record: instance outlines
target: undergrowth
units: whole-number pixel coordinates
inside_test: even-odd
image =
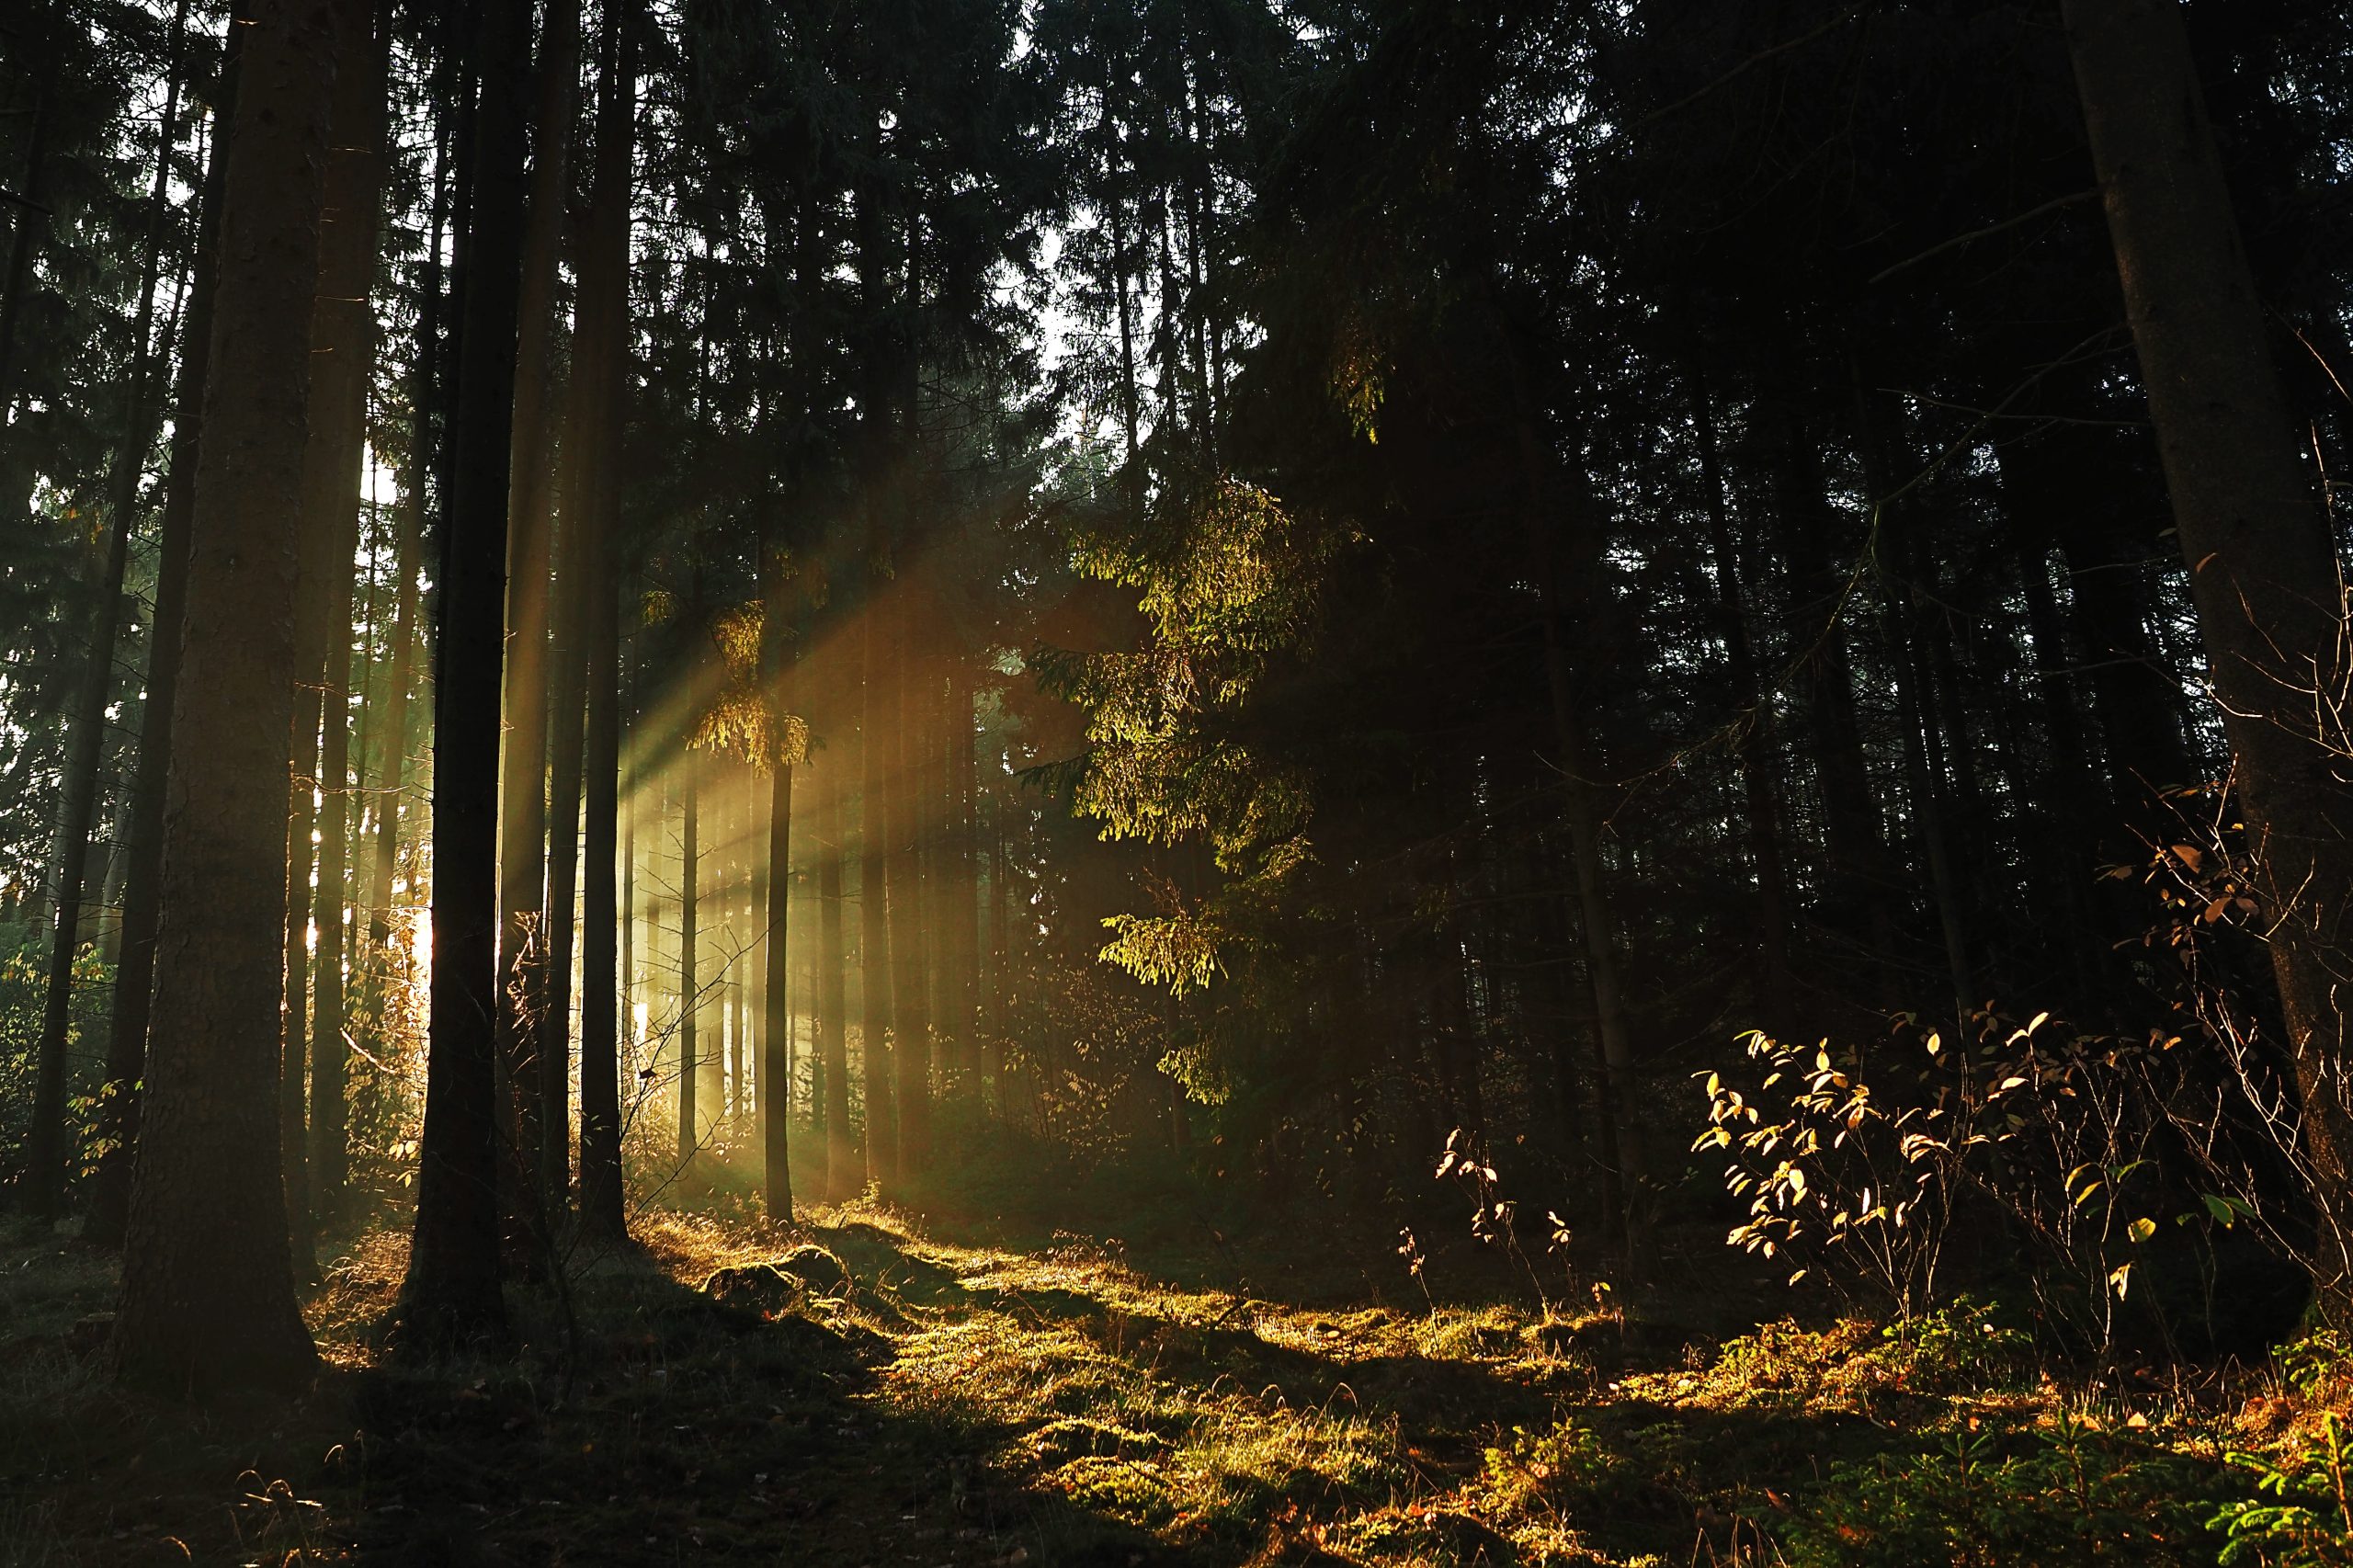
[[[0,1262],[0,1563],[824,1562],[998,1564],[1778,1564],[1804,1568],[2049,1563],[2334,1564],[2350,1561],[2344,1414],[2353,1361],[2327,1336],[2301,1342],[2261,1376],[2234,1385],[2056,1376],[1999,1306],[1966,1300],[1893,1326],[1855,1318],[1774,1321],[1729,1337],[1677,1329],[1672,1291],[1631,1312],[1597,1290],[1588,1312],[1524,1307],[1509,1281],[1445,1259],[1432,1297],[1400,1277],[1382,1243],[1278,1228],[1231,1237],[1179,1219],[1110,1234],[1037,1233],[1000,1215],[927,1224],[873,1203],[814,1211],[790,1232],[727,1213],[646,1215],[633,1248],[570,1254],[574,1311],[517,1292],[514,1354],[424,1369],[386,1363],[372,1340],[406,1260],[397,1231],[363,1233],[331,1264],[308,1305],[326,1370],[298,1406],[195,1413],[127,1400],[108,1383],[97,1346],[112,1278],[96,1252],[19,1233]]]

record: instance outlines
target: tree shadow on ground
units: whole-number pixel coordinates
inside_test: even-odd
[[[584,1564],[722,1561],[860,1564],[1149,1564],[1180,1560],[1147,1533],[1008,1483],[986,1466],[985,1434],[896,1409],[876,1396],[876,1369],[892,1356],[890,1340],[849,1317],[765,1313],[711,1300],[655,1262],[616,1259],[587,1268],[574,1289],[577,1334],[496,1370],[371,1369],[358,1378],[353,1405],[365,1458],[349,1540],[360,1562],[427,1564]],[[858,1280],[861,1290],[893,1294],[938,1285],[925,1268],[881,1268]]]
[[[1612,1556],[1687,1552],[1733,1494],[1812,1471],[1822,1456],[1882,1448],[1893,1437],[1855,1419],[1609,1402],[1551,1378],[1531,1342],[1464,1340],[1462,1356],[1403,1351],[1396,1313],[1307,1312],[1288,1301],[1164,1292],[1131,1267],[1079,1263],[1067,1244],[1026,1278],[1018,1256],[974,1254],[855,1217],[705,1255],[651,1225],[653,1248],[574,1257],[569,1298],[517,1292],[515,1354],[414,1368],[375,1358],[354,1326],[388,1303],[403,1271],[397,1235],[373,1235],[312,1308],[333,1366],[299,1406],[200,1415],[128,1402],[83,1371],[60,1381],[89,1441],[0,1444],[0,1486],[40,1502],[30,1522],[57,1560],[98,1563],[628,1564],[734,1561],[896,1568],[1157,1568],[1160,1564],[1505,1563],[1515,1560],[1475,1501],[1516,1426],[1540,1433],[1568,1416],[1594,1433],[1590,1471],[1549,1504]],[[1379,1462],[1350,1471],[1305,1450],[1223,1476],[1214,1519],[1188,1468],[1211,1428],[1228,1422],[1246,1434],[1350,1428]],[[848,1266],[847,1288],[754,1305],[698,1289],[718,1261],[738,1263],[814,1242]],[[959,1398],[971,1359],[1004,1353],[1084,1370],[1028,1403]],[[0,1409],[0,1432],[56,1433],[51,1415]],[[63,1354],[52,1332],[26,1353],[45,1368]]]

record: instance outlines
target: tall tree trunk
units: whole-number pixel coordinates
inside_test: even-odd
[[[1810,433],[1790,409],[1802,389],[1782,385],[1769,394],[1783,406],[1775,499],[1790,586],[1789,637],[1796,654],[1809,733],[1802,749],[1813,758],[1822,804],[1824,856],[1815,919],[1872,950],[1881,970],[1893,940],[1887,909],[1888,885],[1881,817],[1866,760],[1855,704],[1849,619],[1853,613],[1853,563],[1838,553],[1847,536],[1826,500],[1820,460]],[[1882,973],[1883,1002],[1897,1002]]]
[[[744,1112],[744,1069],[751,1065],[751,1032],[744,1025],[744,955],[751,945],[751,920],[746,914],[746,890],[751,887],[751,875],[741,853],[751,815],[751,792],[731,789],[722,798],[727,804],[727,854],[720,858],[720,892],[717,911],[727,933],[727,957],[720,965],[720,1027],[713,1028],[713,1044],[722,1030],[727,1035],[727,1060],[713,1082],[719,1123],[733,1123]]]
[[[30,1212],[40,1220],[54,1219],[62,1206],[66,1171],[65,1120],[73,968],[80,939],[80,920],[89,846],[97,814],[107,701],[113,685],[115,646],[121,620],[123,583],[142,477],[153,438],[151,390],[154,303],[169,202],[169,170],[178,113],[180,41],[186,31],[187,0],[181,0],[175,16],[165,108],[159,123],[155,174],[151,189],[130,361],[125,371],[121,433],[108,486],[108,537],[80,682],[70,717],[61,792],[62,835],[50,919],[50,945],[26,1181]],[[28,208],[19,215],[19,237],[28,233],[40,215]],[[47,113],[45,86],[35,131]]]
[[[958,1059],[967,1095],[978,1104],[983,1093],[978,1012],[978,967],[977,817],[973,694],[970,667],[960,659],[949,661],[948,706],[950,818],[945,841],[949,858],[949,875],[944,901],[952,951],[950,1028],[958,1044]]]
[[[1102,85],[1102,107],[1098,129],[1104,148],[1106,192],[1111,243],[1109,261],[1120,345],[1121,407],[1125,460],[1120,475],[1131,527],[1141,522],[1144,476],[1140,464],[1140,394],[1135,341],[1136,330],[1127,263],[1129,249],[1126,223],[1126,199],[1121,187],[1123,171],[1119,140],[1114,131],[1112,77],[1108,62]]]
[[[2229,739],[2302,1106],[2301,1151],[2332,1253],[2319,1281],[2335,1312],[2344,1312],[2353,1269],[2353,1130],[2337,987],[2348,975],[2345,906],[2353,894],[2353,801],[2341,778],[2347,736],[2326,725],[2353,673],[2346,639],[2337,556],[2267,347],[2264,319],[2201,102],[2178,0],[2065,0],[2064,12],[2086,125],[2200,629]]]
[[[582,922],[580,1220],[585,1232],[609,1240],[620,1239],[625,1228],[621,1157],[620,1070],[623,1030],[631,1026],[632,900],[615,901],[616,874],[632,889],[633,838],[616,867],[620,801],[620,460],[624,424],[634,83],[633,2],[607,9],[592,190],[580,277],[574,375],[585,379],[594,392],[576,427],[583,441],[579,520],[584,531],[584,655],[586,687]]]
[[[563,535],[551,648],[549,846],[547,881],[547,993],[534,1051],[540,1073],[541,1129],[540,1184],[553,1210],[563,1210],[571,1171],[570,1074],[584,762],[584,709],[586,674],[582,645],[583,624],[593,612],[586,600],[597,576],[584,516],[586,503],[579,483],[582,463],[576,453],[568,463],[572,482],[564,497]],[[577,446],[584,432],[575,416],[567,437]],[[574,381],[583,373],[575,357]]]
[[[794,767],[790,761],[779,761],[772,767],[766,874],[767,900],[761,1052],[758,1067],[758,1102],[764,1155],[766,1204],[771,1218],[789,1222],[792,1212],[789,1156],[791,1015],[790,1002],[788,937],[790,896],[790,824]]]
[[[403,475],[391,665],[386,691],[387,717],[374,847],[375,868],[369,931],[371,965],[381,967],[388,962],[393,884],[397,875],[402,801],[407,780],[415,655],[418,643],[419,587],[432,442],[432,411],[439,406],[438,369],[441,349],[443,269],[440,259],[450,190],[448,85],[450,67],[446,59],[436,69],[431,97],[436,131],[430,214],[426,227],[410,393],[412,421],[406,467]]]
[[[220,266],[219,239],[227,138],[216,130],[200,192],[197,245],[189,276],[185,332],[161,521],[145,703],[131,801],[130,841],[100,1127],[103,1146],[84,1235],[99,1245],[119,1246],[127,1227],[142,1074],[152,1008],[156,933],[159,921],[165,797],[186,609],[199,447]],[[212,123],[223,129],[234,122],[236,85],[246,27],[228,26]]]
[[[315,1025],[313,1031],[311,1187],[314,1213],[324,1221],[340,1214],[347,1174],[344,972],[348,840],[351,631],[360,487],[364,481],[367,400],[377,339],[370,293],[377,259],[383,173],[382,148],[387,105],[384,62],[370,0],[352,0],[346,64],[339,76],[322,241],[321,310],[334,319],[314,328],[313,424],[305,467],[305,506],[320,508],[312,523],[330,543],[324,568],[332,585],[323,663],[322,809],[316,896]]]
[[[998,1087],[998,1104],[1001,1113],[1013,1100],[1004,1043],[1009,1026],[1010,982],[1014,881],[1012,843],[1006,822],[1013,812],[1004,789],[1004,768],[993,756],[990,771],[993,785],[987,793],[991,853],[987,923],[987,980],[983,1001]]]
[[[2118,861],[2138,857],[2146,834],[2161,831],[2168,818],[2157,793],[2197,782],[2203,772],[2184,738],[2188,710],[2181,679],[2151,631],[2160,610],[2155,581],[2162,565],[2154,523],[2167,503],[2157,483],[2135,484],[2121,465],[2079,448],[2061,472],[2059,544],[2067,568],[2073,619],[2086,666],[2098,741],[2105,758],[2110,816],[2103,844]]]
[[[885,796],[890,843],[883,871],[888,892],[892,980],[894,1100],[897,1113],[896,1175],[901,1183],[924,1172],[929,1164],[931,1035],[927,1000],[928,941],[925,926],[920,851],[921,799],[916,776],[924,744],[920,661],[912,646],[915,622],[904,581],[892,628],[894,710],[884,721],[891,733],[891,777]]]
[[[13,426],[16,404],[15,375],[24,304],[30,289],[32,258],[47,228],[48,142],[51,134],[58,72],[43,67],[33,70],[35,84],[25,167],[14,209],[15,216],[6,277],[0,279],[0,434]],[[58,0],[38,5],[24,31],[32,40],[27,58],[45,63],[51,56],[51,29],[57,27]]]
[[[566,197],[569,142],[577,105],[579,0],[556,0],[548,6],[536,70],[532,157],[525,210],[512,418],[506,597],[505,741],[499,842],[500,975],[499,1049],[508,1087],[505,1104],[513,1184],[509,1221],[524,1243],[544,1222],[547,1073],[539,1057],[546,1029],[549,957],[546,910],[550,590],[556,290]]]
[[[2030,789],[2044,803],[2026,855],[2052,917],[2049,924],[2070,951],[2083,1001],[2091,1000],[2091,977],[2099,969],[2112,934],[2124,927],[2096,914],[2093,903],[2098,846],[2110,824],[2106,795],[2092,773],[2085,744],[2085,710],[2072,675],[2067,625],[2052,578],[2052,542],[2056,533],[2045,510],[2047,492],[2034,481],[2051,449],[2033,442],[2011,442],[1999,449],[2003,498],[2012,524],[2014,561],[2026,608],[2034,713],[2047,755]]]
[[[1933,696],[1920,601],[1924,552],[1916,537],[1921,522],[1918,506],[1900,493],[1897,463],[1909,460],[1894,413],[1870,391],[1873,382],[1856,358],[1850,365],[1859,440],[1875,518],[1873,529],[1881,636],[1893,671],[1906,783],[1951,989],[1956,1028],[1965,1032],[1973,987],[1965,915],[1945,802],[1949,777]]]
[[[689,757],[680,768],[680,864],[678,884],[677,1151],[682,1165],[691,1160],[699,1142],[699,1094],[701,1064],[698,1051],[698,1028],[701,1008],[698,922],[701,854],[699,841],[699,790],[695,762]]]
[[[824,1098],[821,1118],[824,1129],[826,1196],[838,1201],[861,1192],[866,1181],[850,1124],[843,885],[844,844],[842,801],[846,782],[838,758],[822,772],[819,884],[821,939],[815,995],[814,1032]]]
[[[316,1358],[295,1298],[274,1109],[285,860],[285,739],[293,702],[292,612],[310,350],[308,312],[284,307],[309,295],[317,277],[319,210],[337,48],[335,8],[302,0],[255,0],[240,67],[236,128],[228,148],[204,423],[169,794],[155,1004],[115,1344],[119,1371],[131,1383],[175,1393],[244,1385],[289,1389],[308,1380]]]
[[[620,460],[625,419],[631,161],[635,105],[635,3],[606,7],[595,148],[595,168],[579,279],[574,375],[588,389],[575,429],[581,444],[576,519],[583,531],[584,657],[586,695],[585,743],[580,1074],[581,1131],[579,1216],[585,1233],[612,1242],[625,1235],[620,1072],[623,1031],[632,1026],[633,834],[616,865],[621,801],[620,572]],[[616,875],[626,892],[616,907]]]
[[[788,1223],[792,1215],[789,1142],[791,1025],[789,978],[793,756],[784,753],[771,757],[766,843],[763,1019],[758,1098],[766,1206],[770,1218]],[[766,698],[778,714],[779,734],[793,697],[790,676],[792,611],[787,574],[790,567],[778,548],[762,551],[764,608],[761,653]]]
[[[620,890],[619,899],[620,926],[620,1018],[632,1046],[639,1039],[637,1012],[642,989],[638,949],[641,917],[636,890],[638,867],[636,847],[640,805],[635,767],[631,748],[623,744],[620,767],[630,787],[621,796]],[[617,647],[615,656],[618,666],[622,655]]]
[[[297,1270],[306,1277],[314,1269],[314,1215],[309,1153],[307,1071],[312,1052],[311,1002],[313,919],[318,893],[313,881],[321,810],[338,802],[323,798],[322,724],[332,648],[347,647],[349,611],[343,608],[337,631],[338,601],[347,604],[354,552],[344,538],[356,512],[372,316],[365,299],[372,270],[374,213],[361,196],[369,160],[353,155],[355,123],[372,120],[361,54],[371,46],[372,7],[369,0],[337,0],[346,59],[334,104],[320,239],[321,267],[312,297],[313,368],[302,483],[302,528],[298,551],[295,616],[296,701],[289,724],[288,892],[285,903],[280,1109],[288,1216]],[[365,204],[371,210],[364,224],[353,221]]]
[[[882,594],[871,593],[859,622],[863,660],[858,890],[861,906],[861,1043],[865,1116],[865,1178],[888,1183],[896,1174],[887,1039],[892,1021],[891,925],[885,868],[891,835],[888,793],[892,781],[886,738],[893,729],[883,647],[890,631],[879,624],[889,613]]]
[[[1567,585],[1553,519],[1550,467],[1533,430],[1522,425],[1519,437],[1543,625],[1545,669],[1587,973],[1594,1004],[1602,1068],[1600,1092],[1616,1163],[1619,1209],[1629,1273],[1638,1280],[1647,1277],[1654,1259],[1649,1222],[1648,1161],[1633,1084],[1632,1051],[1619,973],[1614,920],[1606,888],[1589,751],[1581,719],[1568,631]],[[1597,546],[1598,527],[1589,516],[1576,520]]]
[[[585,1233],[615,1243],[627,1233],[622,1157],[622,1070],[624,1040],[635,1040],[635,800],[641,784],[632,777],[625,806],[622,785],[622,655],[620,610],[620,458],[625,424],[637,16],[636,0],[604,7],[594,173],[579,282],[575,375],[587,377],[595,396],[582,423],[585,520],[592,543],[584,641],[587,695],[585,740],[582,933],[580,1223]]]
[[[497,805],[504,597],[524,189],[523,152],[530,60],[529,0],[483,0],[474,59],[478,80],[465,244],[460,256],[461,325],[450,485],[443,540],[436,676],[433,916],[430,1040],[416,1221],[402,1304],[406,1335],[426,1346],[503,1335],[495,1023],[499,1015]]]
[[[1739,712],[1737,750],[1746,812],[1746,834],[1753,872],[1757,881],[1757,941],[1762,971],[1761,996],[1770,1028],[1785,1027],[1789,1020],[1790,975],[1788,879],[1782,853],[1780,807],[1774,782],[1779,774],[1766,730],[1768,717],[1747,622],[1748,608],[1740,555],[1727,503],[1711,399],[1705,381],[1695,375],[1691,384],[1694,427],[1700,459],[1711,555],[1715,579],[1717,620],[1724,640],[1727,668]]]

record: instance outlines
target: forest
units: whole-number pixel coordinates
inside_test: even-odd
[[[2353,5],[2316,0],[8,0],[0,6],[0,1568],[198,1563],[1800,1568],[2353,1564],[2353,527],[2335,507],[2353,431]]]

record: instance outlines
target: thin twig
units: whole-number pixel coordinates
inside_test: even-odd
[[[2100,187],[2093,187],[2055,199],[2011,217],[1949,239],[1884,268],[1868,279],[1866,287],[1875,286],[1889,278],[1949,250],[1955,249],[2044,215],[2099,197]]]

